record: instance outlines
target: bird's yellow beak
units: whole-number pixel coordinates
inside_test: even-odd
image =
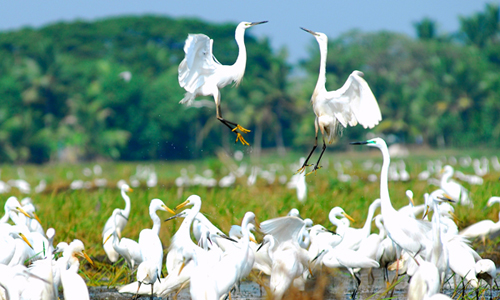
[[[41,225],[41,221],[35,212],[33,212],[33,216]]]
[[[257,244],[259,243],[251,236],[249,236],[249,240]]]
[[[459,223],[459,219],[457,215],[452,212],[449,212],[449,213],[452,217],[454,221],[458,226]]]
[[[107,243],[106,242],[110,239],[113,234],[112,232],[111,234],[109,234],[107,238],[104,240],[103,245]]]
[[[319,35],[315,32],[305,28],[301,27],[300,26],[301,29],[315,36],[317,36]]]
[[[27,217],[31,219],[32,217],[24,210],[20,207],[16,207],[16,211],[17,210],[23,214]]]
[[[428,206],[427,205],[424,215],[423,214],[422,219],[426,219],[425,218],[427,215],[429,211],[430,207]]]
[[[183,260],[181,267],[180,267],[178,275],[180,275],[180,274],[184,268],[185,267],[185,263]]]
[[[189,200],[188,200],[184,201],[184,202],[180,204],[175,207],[175,210],[178,210],[189,204]]]
[[[129,187],[127,191],[129,192],[133,192],[133,189]]]
[[[412,206],[415,206],[414,202],[413,197],[409,197],[410,203],[411,201]]]
[[[33,247],[24,234],[20,233],[19,232],[19,236],[27,243],[29,247],[33,249]]]
[[[355,220],[350,216],[344,212],[342,212],[342,216],[343,215],[348,219],[353,222],[355,222]]]
[[[76,253],[79,255],[84,258],[93,266],[95,266],[92,260],[85,252],[85,251],[80,252],[82,253]]]
[[[171,209],[166,206],[167,205],[162,205],[162,209],[163,208],[167,211],[173,214],[175,214],[175,212]]]

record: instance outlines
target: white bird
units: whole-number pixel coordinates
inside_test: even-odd
[[[440,282],[438,270],[432,263],[426,261],[422,261],[414,275],[411,279],[408,290],[408,300],[446,300],[451,298],[443,294],[438,294],[440,287]]]
[[[298,245],[293,239],[286,240],[281,242],[277,240],[271,235],[267,234],[264,238],[262,245],[269,244],[268,253],[272,261],[270,280],[270,289],[274,299],[278,300],[283,298],[284,294],[290,287],[295,278],[299,278],[308,268],[308,256],[306,251],[300,247]]]
[[[327,91],[325,87],[326,77],[326,64],[328,39],[325,34],[301,28],[315,36],[320,48],[320,64],[318,80],[311,99],[314,112],[316,116],[315,123],[315,143],[305,162],[299,170],[299,172],[304,171],[312,154],[317,147],[318,129],[321,130],[323,141],[323,148],[318,160],[311,173],[320,168],[319,164],[323,154],[326,149],[326,141],[330,144],[334,141],[337,130],[337,124],[340,123],[345,127],[360,124],[365,128],[372,128],[382,120],[381,113],[377,101],[367,83],[362,77],[363,73],[359,71],[353,71],[344,84],[340,89],[333,91]]]
[[[491,234],[494,234],[500,231],[500,212],[499,214],[499,221],[495,222],[491,220],[483,220],[469,226],[460,231],[458,235],[471,239],[471,240],[480,237],[484,245],[486,241],[486,237]],[[488,207],[496,203],[500,203],[500,197],[491,197],[487,204]]]
[[[342,241],[338,247],[346,248],[356,250],[359,248],[360,243],[370,235],[372,218],[373,218],[376,209],[380,207],[381,201],[380,199],[376,199],[369,207],[367,218],[365,224],[362,228],[352,228],[347,224],[335,218],[337,217],[350,218],[351,221],[355,221],[351,217],[346,214],[340,207],[336,207],[331,210],[329,214],[329,219],[331,223],[337,226],[336,233],[343,237]]]
[[[159,210],[167,211],[175,215],[175,212],[169,208],[164,204],[162,200],[158,199],[152,199],[149,208],[149,213],[150,217],[153,222],[153,226],[151,229],[147,228],[142,230],[139,235],[139,245],[143,259],[143,263],[146,261],[150,261],[155,264],[157,273],[157,277],[160,278],[163,261],[163,249],[161,241],[159,237],[160,229],[161,225],[161,221],[156,212]],[[137,277],[139,282],[146,279],[139,277],[139,271]],[[151,266],[148,263],[147,266]]]
[[[131,271],[133,271],[135,267],[139,265],[143,260],[141,250],[139,244],[135,241],[128,238],[120,238],[121,234],[121,230],[119,226],[115,226],[116,229],[111,233],[104,242],[104,246],[108,243],[109,238],[113,238],[111,242],[114,250],[125,259]],[[122,218],[120,209],[115,209],[113,213],[113,217],[116,223],[121,218]]]
[[[241,133],[248,133],[249,131],[238,124],[227,120],[223,118],[220,108],[221,95],[220,94],[220,89],[234,82],[237,86],[241,81],[245,72],[247,56],[246,49],[244,42],[244,34],[246,29],[259,24],[266,23],[267,21],[261,22],[242,22],[238,24],[235,33],[235,39],[239,49],[238,57],[233,65],[221,65],[214,56],[212,50],[214,41],[204,34],[189,34],[184,47],[185,57],[180,64],[178,70],[178,79],[180,86],[186,90],[185,97],[179,102],[190,106],[196,97],[201,96],[213,96],[216,106],[216,118],[237,134],[236,143],[239,139],[243,145],[249,145],[242,136]]]
[[[380,188],[381,210],[387,234],[395,244],[399,247],[397,256],[400,257],[400,249],[404,249],[414,255],[418,253],[425,255],[426,248],[431,244],[430,237],[431,224],[428,222],[412,218],[406,214],[403,214],[395,210],[390,199],[388,187],[388,171],[390,164],[390,158],[387,146],[384,140],[380,138],[375,138],[362,142],[355,142],[350,144],[364,144],[371,147],[375,147],[381,150],[383,157],[383,163],[381,171]]]
[[[486,281],[490,287],[490,299],[492,299],[492,297],[493,281],[498,286],[496,282],[496,280],[497,270],[495,264],[492,260],[488,259],[481,259],[476,262],[475,267],[475,271],[476,277],[479,279],[477,280],[482,279]]]
[[[118,252],[114,248],[112,243],[104,243],[109,237],[114,232],[119,228],[119,232],[123,231],[128,221],[129,216],[131,207],[130,198],[126,193],[133,190],[125,183],[119,187],[121,191],[121,195],[125,203],[125,209],[115,209],[111,217],[109,217],[105,224],[103,231],[102,230],[103,247],[107,255],[111,262],[115,262],[118,260],[119,256]],[[115,210],[119,212],[119,214],[115,214]]]
[[[297,199],[298,197],[299,202],[305,202],[307,197],[307,186],[304,172],[300,172],[300,173],[295,174],[291,177],[289,182],[287,184],[287,188],[292,189],[296,189]],[[303,164],[305,160],[306,159],[302,157],[300,160],[300,163]]]
[[[474,205],[469,196],[469,192],[461,185],[452,179],[454,171],[453,167],[447,164],[442,170],[442,176],[440,182],[440,188],[445,191],[445,192],[449,197],[451,199],[458,203],[460,203],[463,205],[467,205],[473,207]]]

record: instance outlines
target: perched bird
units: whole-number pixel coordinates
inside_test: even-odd
[[[445,192],[450,198],[456,202],[460,202],[463,205],[467,205],[471,207],[475,207],[473,203],[469,196],[469,193],[466,188],[461,185],[452,179],[454,171],[453,167],[447,164],[442,170],[442,176],[440,182],[440,188],[445,191]]]
[[[119,255],[113,247],[112,243],[105,243],[109,236],[118,229],[120,233],[125,227],[127,223],[131,208],[130,197],[125,193],[133,191],[125,182],[124,184],[120,185],[121,195],[125,203],[125,209],[118,209],[118,208],[114,210],[112,216],[110,216],[106,222],[102,233],[103,243],[103,247],[107,255],[111,262],[115,262],[119,259]],[[117,218],[114,216],[118,216]]]
[[[238,124],[227,120],[223,118],[220,108],[220,99],[221,101],[220,89],[234,82],[237,86],[241,81],[245,72],[247,56],[244,40],[244,34],[246,29],[259,24],[266,23],[267,21],[260,22],[241,22],[237,27],[235,33],[235,39],[239,49],[237,60],[233,65],[221,65],[213,55],[212,49],[214,41],[204,34],[189,34],[184,47],[185,57],[180,64],[178,70],[178,79],[180,86],[186,90],[185,97],[179,102],[188,106],[192,105],[195,98],[199,96],[213,96],[216,106],[216,118],[229,128],[237,135],[236,142],[239,140],[244,145],[249,145],[242,136],[241,133],[247,133],[251,131],[244,128]]]
[[[345,127],[360,124],[365,128],[372,128],[379,123],[382,119],[381,113],[376,99],[366,81],[362,78],[363,73],[359,71],[353,71],[344,84],[340,89],[333,91],[327,91],[325,87],[326,77],[326,65],[328,38],[325,34],[301,28],[315,36],[320,48],[320,63],[319,76],[311,100],[316,117],[315,122],[315,143],[307,158],[298,172],[303,172],[308,165],[308,162],[317,145],[318,129],[321,131],[323,139],[323,148],[318,160],[313,169],[309,174],[320,168],[319,164],[323,154],[326,149],[326,142],[331,144],[336,136],[337,126],[339,122]]]

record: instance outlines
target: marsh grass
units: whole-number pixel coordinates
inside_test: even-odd
[[[136,240],[141,230],[152,225],[147,210],[152,198],[161,198],[170,209],[184,201],[189,195],[198,194],[203,200],[201,211],[217,226],[227,233],[232,224],[240,224],[245,211],[254,211],[258,222],[284,215],[292,208],[298,208],[303,217],[308,217],[328,228],[333,228],[328,219],[328,212],[335,206],[340,206],[357,221],[350,226],[361,228],[365,221],[369,204],[379,196],[379,182],[370,182],[366,179],[370,173],[380,174],[374,171],[364,171],[361,163],[368,159],[382,163],[380,152],[364,149],[343,153],[327,153],[323,161],[325,167],[307,177],[308,197],[304,204],[297,200],[295,191],[276,182],[270,185],[260,178],[252,188],[246,185],[247,176],[238,179],[232,188],[220,188],[188,187],[178,190],[174,183],[182,168],[188,168],[190,177],[208,168],[213,170],[215,178],[219,179],[228,173],[227,163],[214,158],[195,162],[157,162],[153,164],[159,179],[157,187],[147,188],[144,182],[129,195],[131,199],[131,212],[128,223],[121,235]],[[102,245],[102,229],[114,208],[124,208],[124,203],[115,184],[120,179],[128,180],[136,171],[137,163],[116,163],[106,162],[101,164],[104,178],[108,180],[107,188],[94,188],[87,190],[69,190],[70,182],[74,179],[91,180],[95,177],[82,176],[82,168],[91,167],[95,164],[67,165],[21,166],[33,188],[41,179],[47,180],[48,186],[44,193],[30,195],[37,208],[37,212],[45,229],[52,227],[56,230],[55,244],[61,241],[69,242],[77,238],[84,242],[87,252],[95,261],[95,267],[83,261],[81,271],[91,286],[126,284],[130,279],[130,271],[122,261],[113,264],[106,258]],[[423,204],[423,194],[438,188],[416,179],[417,174],[426,168],[428,159],[434,160],[451,155],[461,156],[459,152],[448,151],[444,152],[426,152],[403,159],[413,179],[407,182],[390,182],[389,186],[392,203],[397,208],[409,204],[404,192],[408,189],[413,190],[416,204]],[[484,185],[474,186],[464,183],[469,190],[476,206],[472,209],[458,205],[454,210],[459,218],[459,227],[463,228],[482,219],[498,220],[498,207],[484,208],[489,197],[500,194],[499,174],[492,171],[484,179]],[[296,171],[289,168],[289,163],[298,163],[299,155],[291,153],[285,157],[270,155],[261,159],[260,164],[265,169],[272,163],[285,166],[276,175],[284,174],[289,178]],[[161,237],[165,251],[182,220],[162,222]],[[342,162],[349,159],[354,167],[343,171],[358,178],[350,182],[339,182],[333,163],[337,161]],[[500,255],[497,245],[498,239],[485,245],[475,242],[473,247],[487,257],[499,259]],[[1,166],[2,181],[18,178],[18,166]],[[11,193],[0,195],[1,206],[9,196],[26,197],[13,188]],[[477,158],[482,155],[490,157],[494,152],[476,151]],[[157,212],[162,220],[172,216],[167,212]],[[466,174],[473,174],[472,168],[458,168]],[[252,165],[249,159],[245,163]],[[400,159],[391,159],[394,163]]]

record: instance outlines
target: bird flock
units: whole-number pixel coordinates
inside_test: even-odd
[[[188,287],[191,299],[224,299],[232,295],[241,295],[240,284],[255,269],[260,283],[268,287],[269,296],[276,300],[284,298],[291,287],[303,290],[326,269],[343,268],[351,274],[354,287],[351,296],[356,297],[360,283],[360,272],[382,267],[386,283],[396,282],[399,274],[410,275],[408,299],[450,299],[440,293],[446,285],[462,285],[478,289],[483,279],[492,289],[496,276],[496,267],[492,260],[482,258],[470,245],[471,239],[480,238],[483,242],[500,231],[500,221],[483,220],[459,231],[454,219],[454,205],[474,207],[475,203],[468,190],[451,177],[456,177],[471,184],[484,184],[483,176],[489,173],[489,160],[461,158],[444,165],[442,160],[429,162],[417,178],[438,186],[424,195],[424,204],[415,207],[412,190],[407,191],[409,205],[397,210],[393,207],[389,193],[389,183],[393,181],[409,181],[410,175],[402,158],[391,165],[389,148],[381,137],[351,144],[379,148],[383,159],[382,165],[368,160],[362,166],[371,173],[367,180],[380,182],[380,194],[367,209],[367,218],[362,228],[349,227],[353,219],[340,207],[333,207],[328,214],[329,222],[336,227],[335,233],[292,208],[288,215],[259,222],[254,212],[246,212],[240,224],[234,224],[227,233],[213,225],[202,212],[202,198],[193,194],[173,209],[157,198],[151,200],[148,211],[153,226],[142,230],[137,241],[121,236],[131,214],[130,192],[144,180],[149,188],[158,185],[158,176],[152,166],[138,166],[136,174],[129,178],[130,185],[124,180],[117,183],[126,207],[114,210],[102,229],[102,246],[109,260],[115,264],[122,256],[135,278],[133,282],[117,287],[120,293],[169,297]],[[0,299],[57,299],[60,286],[66,299],[89,299],[88,287],[78,272],[80,264],[78,255],[93,263],[80,240],[54,245],[55,229],[44,230],[29,197],[20,201],[12,195],[5,202],[4,215],[0,220]],[[195,185],[224,188],[233,186],[238,178],[248,173],[247,184],[252,187],[259,176],[271,184],[276,180],[297,192],[297,199],[303,203],[307,198],[306,175],[318,171],[327,144],[335,140],[339,122],[344,127],[360,124],[365,128],[374,128],[382,119],[376,99],[360,71],[353,71],[343,86],[334,92],[325,89],[327,35],[302,28],[316,38],[320,49],[319,77],[311,98],[315,119],[315,143],[308,156],[292,167],[296,174],[288,178],[277,174],[285,168],[274,165],[268,170],[244,164],[230,166],[230,173],[217,181],[210,170],[190,177],[186,168],[174,182],[179,190]],[[231,83],[239,84],[243,77],[246,63],[244,30],[265,22],[241,22],[236,29],[235,37],[239,52],[236,62],[229,66],[221,65],[212,54],[213,40],[203,34],[189,34],[184,46],[185,56],[179,66],[179,85],[187,91],[181,103],[192,106],[198,96],[213,96],[216,107],[216,118],[236,135],[236,141],[249,146],[243,135],[251,132],[239,124],[222,118],[220,89]],[[159,214],[170,214],[166,221],[182,218],[182,223],[172,238],[165,257],[160,236],[162,221]],[[108,185],[100,166],[96,164],[93,169],[87,168],[82,172],[86,176],[97,175],[93,182],[78,179],[71,182],[70,189],[81,189]],[[13,179],[6,182],[0,181],[0,193],[9,193],[11,188],[17,188],[22,193],[30,194],[32,188],[24,179]],[[348,161],[333,164],[340,183],[358,180],[355,175],[345,174],[353,165]],[[317,146],[318,130],[322,133],[323,147],[316,163],[310,166],[309,161]],[[472,166],[476,174],[467,175],[454,170],[456,164]],[[41,181],[34,190],[41,193],[46,187],[46,181]],[[500,197],[492,197],[488,200],[488,207],[500,201]],[[497,157],[491,161],[492,168],[500,169]],[[372,220],[377,226],[379,233],[371,233]],[[131,73],[122,73],[124,80],[131,80]],[[309,173],[304,172],[308,166],[314,167]]]

